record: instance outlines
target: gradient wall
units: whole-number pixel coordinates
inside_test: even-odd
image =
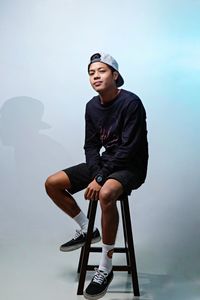
[[[97,51],[103,51],[111,54],[118,60],[121,72],[125,80],[124,88],[132,91],[140,96],[147,110],[150,157],[147,181],[139,190],[132,194],[130,201],[133,219],[138,267],[139,271],[155,274],[171,274],[196,280],[199,276],[200,267],[199,208],[200,147],[199,130],[200,104],[199,100],[200,72],[200,45],[199,22],[200,1],[138,1],[106,1],[38,0],[32,1],[18,0],[0,0],[0,79],[1,83],[0,96],[0,172],[1,194],[0,229],[0,244],[2,249],[8,245],[25,240],[59,240],[65,233],[69,236],[76,226],[60,212],[46,196],[43,185],[46,177],[50,174],[65,167],[81,162],[84,158],[83,148],[84,134],[84,113],[85,103],[95,94],[88,82],[87,65],[90,55]],[[79,192],[77,198],[82,208],[86,209],[87,205]]]

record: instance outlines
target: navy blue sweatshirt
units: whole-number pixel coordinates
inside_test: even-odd
[[[100,97],[98,96],[93,97],[86,105],[85,120],[85,142],[84,146],[86,158],[86,162],[94,179],[97,174],[102,174],[104,178],[105,178],[112,173],[119,170],[129,170],[135,173],[141,178],[141,182],[144,182],[147,170],[148,154],[148,148],[146,122],[146,113],[143,105],[138,96],[128,91],[121,89],[121,90],[117,97],[107,104],[101,104]],[[105,151],[102,154],[100,150],[103,147]]]

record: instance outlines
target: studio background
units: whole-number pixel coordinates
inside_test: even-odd
[[[200,294],[200,238],[199,234],[200,222],[199,214],[200,206],[199,198],[200,158],[199,122],[200,112],[199,94],[200,78],[200,45],[199,22],[200,1],[163,1],[127,0],[123,1],[39,0],[32,1],[18,0],[0,0],[0,78],[1,82],[0,97],[0,178],[1,194],[0,217],[0,295],[3,300],[23,299],[28,295],[30,299],[56,299],[70,294],[71,299],[80,299],[76,295],[77,281],[75,277],[78,254],[63,254],[58,251],[59,245],[69,239],[77,226],[60,211],[45,194],[44,183],[47,176],[61,169],[83,161],[84,123],[85,105],[95,94],[88,81],[87,67],[89,58],[94,52],[103,51],[114,56],[119,63],[120,71],[125,81],[123,88],[136,93],[142,100],[147,112],[149,151],[149,163],[148,174],[145,184],[131,195],[130,201],[139,278],[144,293],[151,299],[198,299]],[[87,210],[87,203],[79,192],[76,198],[82,209]],[[118,243],[123,238],[119,230]],[[126,299],[132,299],[130,294],[126,294]],[[114,297],[120,299],[121,295]]]

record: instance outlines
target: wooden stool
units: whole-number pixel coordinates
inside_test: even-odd
[[[131,222],[129,205],[127,196],[123,197],[125,198],[119,199],[121,206],[121,212],[123,228],[124,235],[124,239],[125,247],[115,247],[113,252],[120,253],[126,253],[126,257],[127,265],[113,265],[113,271],[127,271],[132,277],[132,281],[134,296],[140,296],[139,288],[137,271],[135,255],[133,239]],[[94,270],[95,267],[98,267],[98,265],[88,265],[89,253],[92,252],[101,252],[103,248],[99,247],[91,247],[91,242],[94,224],[96,213],[98,201],[90,201],[89,204],[87,216],[89,220],[87,236],[85,245],[82,247],[79,260],[78,268],[77,272],[80,273],[79,282],[77,291],[77,295],[82,295],[83,293],[84,286],[86,274],[87,270]]]

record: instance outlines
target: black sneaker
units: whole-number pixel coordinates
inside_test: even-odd
[[[74,238],[66,243],[60,246],[60,251],[62,251],[66,252],[75,250],[81,247],[85,244],[86,238],[86,233],[82,232],[82,230],[76,230],[76,233]],[[96,229],[93,233],[92,239],[91,242],[92,244],[95,243],[99,242],[101,239],[100,234],[98,229]]]
[[[113,271],[112,271],[108,274],[101,270],[97,269],[96,268],[96,272],[90,283],[84,292],[84,296],[85,298],[90,300],[94,300],[98,299],[102,297],[106,294],[107,290],[107,289],[113,278]]]

